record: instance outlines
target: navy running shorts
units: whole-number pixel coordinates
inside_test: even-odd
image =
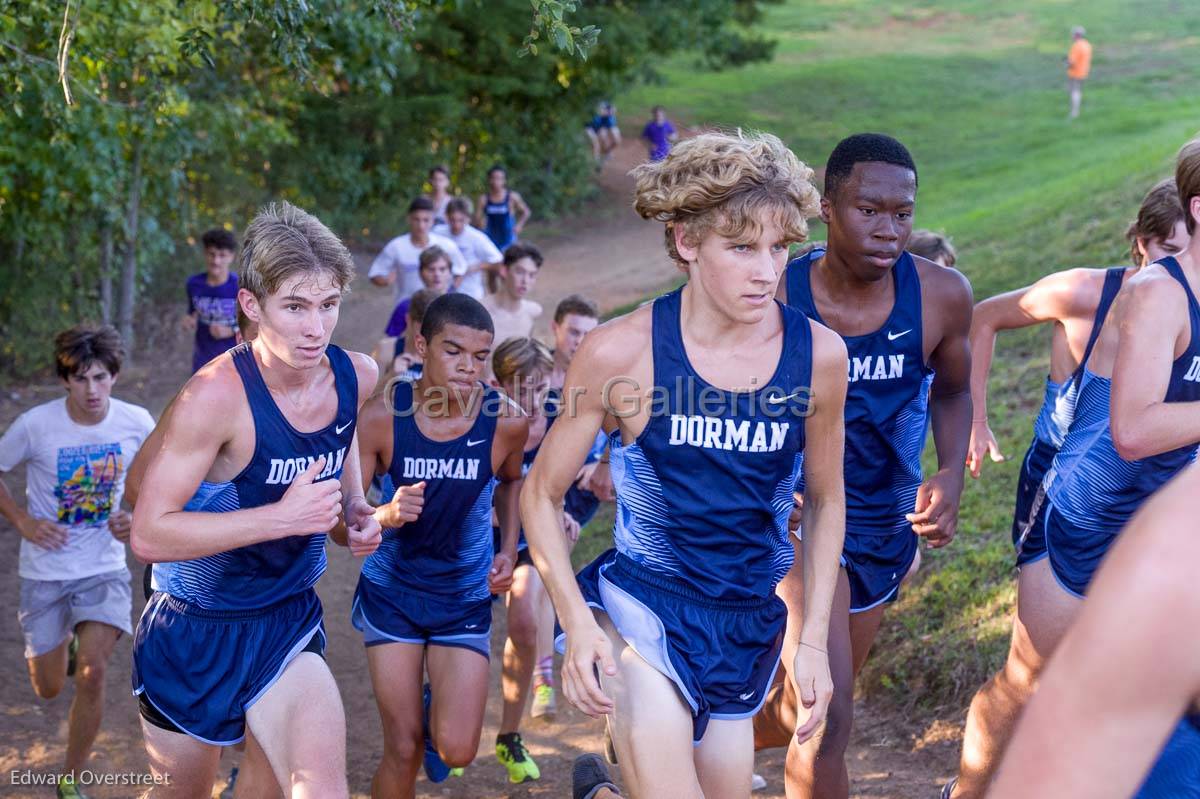
[[[1018,568],[1046,557],[1046,549],[1044,524],[1048,501],[1041,492],[1042,481],[1058,451],[1056,447],[1035,437],[1023,460],[1018,480],[1014,516],[1011,532]]]
[[[244,739],[246,713],[280,677],[287,665],[318,637],[323,653],[325,638],[321,603],[311,588],[266,608],[238,611],[203,609],[160,591],[148,601],[134,635],[132,690],[177,729],[202,742],[221,746],[234,744]]]
[[[1061,587],[1073,596],[1083,598],[1094,575],[1116,536],[1083,530],[1071,523],[1049,502],[1043,524],[1049,561],[1053,575]]]
[[[847,571],[851,594],[850,613],[866,611],[882,604],[893,602],[898,598],[900,585],[912,565],[917,552],[918,538],[911,530],[890,535],[855,535],[848,531],[844,540],[841,564]]]
[[[751,718],[762,707],[778,666],[787,609],[777,596],[746,600],[717,600],[704,596],[680,579],[644,568],[612,548],[576,575],[587,604],[607,613],[617,631],[632,649],[658,671],[670,679],[691,710],[693,719],[693,742],[702,740],[709,720]]]
[[[492,618],[491,599],[468,601],[456,596],[426,593],[422,594],[412,593],[400,587],[383,587],[360,575],[352,604],[351,619],[353,626],[363,633],[365,646],[373,646],[391,643],[403,643],[467,648],[488,658],[490,654],[490,633]]]

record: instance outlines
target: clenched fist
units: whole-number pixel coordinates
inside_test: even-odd
[[[313,482],[325,467],[326,457],[321,456],[293,481],[278,503],[280,518],[288,532],[284,535],[304,535],[327,532],[337,524],[341,508],[342,495],[339,480],[331,479]]]

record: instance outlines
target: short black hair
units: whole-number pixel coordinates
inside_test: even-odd
[[[503,262],[505,266],[510,266],[522,259],[527,257],[534,261],[536,267],[540,269],[543,263],[543,255],[537,247],[531,244],[520,242],[509,245],[504,251],[503,256]]]
[[[452,213],[459,213],[470,216],[471,212],[470,204],[465,198],[459,197],[454,197],[447,202],[445,209],[445,213],[447,216]]]
[[[431,200],[424,196],[413,199],[410,203],[407,213],[411,214],[418,211],[435,211],[434,206]]]
[[[896,139],[885,134],[873,133],[860,133],[845,138],[838,143],[827,161],[825,175],[825,196],[832,198],[845,180],[850,176],[856,163],[879,162],[895,165],[911,170],[916,181],[917,170],[911,155],[906,147]]]
[[[421,325],[420,333],[428,343],[449,324],[460,325],[494,334],[494,326],[490,314],[482,304],[467,294],[461,293],[442,294],[427,306]]]
[[[494,173],[498,171],[507,174],[507,170],[502,164],[496,163],[491,166],[488,170],[486,175],[489,177]]]
[[[429,176],[432,177],[435,173],[440,173],[449,178],[450,176],[449,168],[444,165],[438,164],[432,167],[429,171]]]
[[[225,250],[236,253],[237,247],[236,239],[233,233],[222,228],[216,228],[206,231],[201,238],[202,245],[205,249],[211,247]]]
[[[113,376],[119,373],[125,353],[122,341],[117,330],[109,324],[100,326],[81,324],[61,332],[56,336],[54,349],[57,375],[65,380],[84,373],[97,361]]]

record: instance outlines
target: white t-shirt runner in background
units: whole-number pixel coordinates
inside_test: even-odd
[[[18,574],[21,578],[40,580],[71,580],[123,569],[126,564],[125,545],[113,537],[107,525],[111,512],[120,508],[127,468],[155,423],[148,410],[110,397],[108,415],[96,425],[81,425],[70,418],[65,397],[35,407],[20,415],[0,438],[0,472],[8,472],[26,462],[26,510],[33,518],[54,521],[68,530],[66,544],[59,550],[46,549],[21,538]]]
[[[390,241],[373,261],[368,273],[369,278],[386,276],[395,273],[396,303],[412,295],[423,287],[419,274],[419,257],[424,248],[433,245],[437,245],[447,252],[450,258],[452,274],[457,276],[467,273],[467,262],[454,241],[443,236],[431,233],[426,247],[417,247],[413,245],[410,234],[405,234]]]
[[[450,239],[457,245],[462,254],[469,269],[480,263],[488,264],[502,262],[502,254],[485,232],[468,224],[458,236],[453,235],[447,224],[434,226],[433,233]],[[485,293],[483,271],[476,271],[466,276],[457,290],[481,301]]]

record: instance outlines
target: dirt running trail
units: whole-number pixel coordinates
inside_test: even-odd
[[[632,182],[625,173],[644,154],[637,142],[626,142],[599,176],[603,195],[579,216],[554,223],[553,229],[534,224],[525,237],[541,246],[546,257],[535,294],[550,315],[557,300],[573,291],[591,297],[607,311],[659,291],[678,279],[678,273],[665,255],[659,225],[640,221],[630,208]],[[60,770],[64,753],[65,720],[72,689],[49,703],[36,700],[26,678],[20,630],[16,620],[18,589],[15,530],[0,520],[0,531],[9,555],[0,566],[0,653],[7,675],[0,683],[0,795],[17,799],[54,796],[53,788],[14,785],[24,771],[44,774]],[[418,797],[568,797],[571,762],[580,752],[602,752],[602,724],[561,704],[555,722],[526,720],[522,733],[544,775],[540,781],[512,786],[492,754],[499,714],[499,669],[505,626],[503,607],[497,604],[493,634],[492,677],[487,716],[478,758],[465,775],[438,785],[418,782]],[[909,799],[932,796],[955,764],[958,725],[940,724],[929,734],[898,719],[875,716],[861,702],[850,760],[852,796]],[[346,711],[348,732],[348,770],[353,797],[368,797],[371,776],[381,754],[381,732],[360,636],[349,624],[349,610],[360,563],[341,548],[330,546],[328,571],[317,586],[324,604],[329,643],[327,659],[340,688]],[[125,635],[118,644],[107,673],[104,723],[89,767],[97,774],[147,773],[137,710],[129,689],[130,639]],[[191,352],[185,335],[156,337],[155,351],[124,372],[115,394],[159,412],[186,378]],[[391,289],[377,289],[361,278],[344,306],[335,341],[345,347],[370,351],[391,310]],[[11,388],[0,397],[0,425],[7,426],[20,411],[62,394],[55,384]],[[769,783],[756,797],[783,797],[783,753],[761,753],[755,768]],[[96,786],[89,792],[92,797],[134,797],[134,787]],[[135,619],[143,607],[139,580],[135,582]],[[357,255],[362,274],[374,253]],[[9,478],[10,490],[24,490],[19,480]],[[140,577],[141,567],[130,557],[131,570]]]

